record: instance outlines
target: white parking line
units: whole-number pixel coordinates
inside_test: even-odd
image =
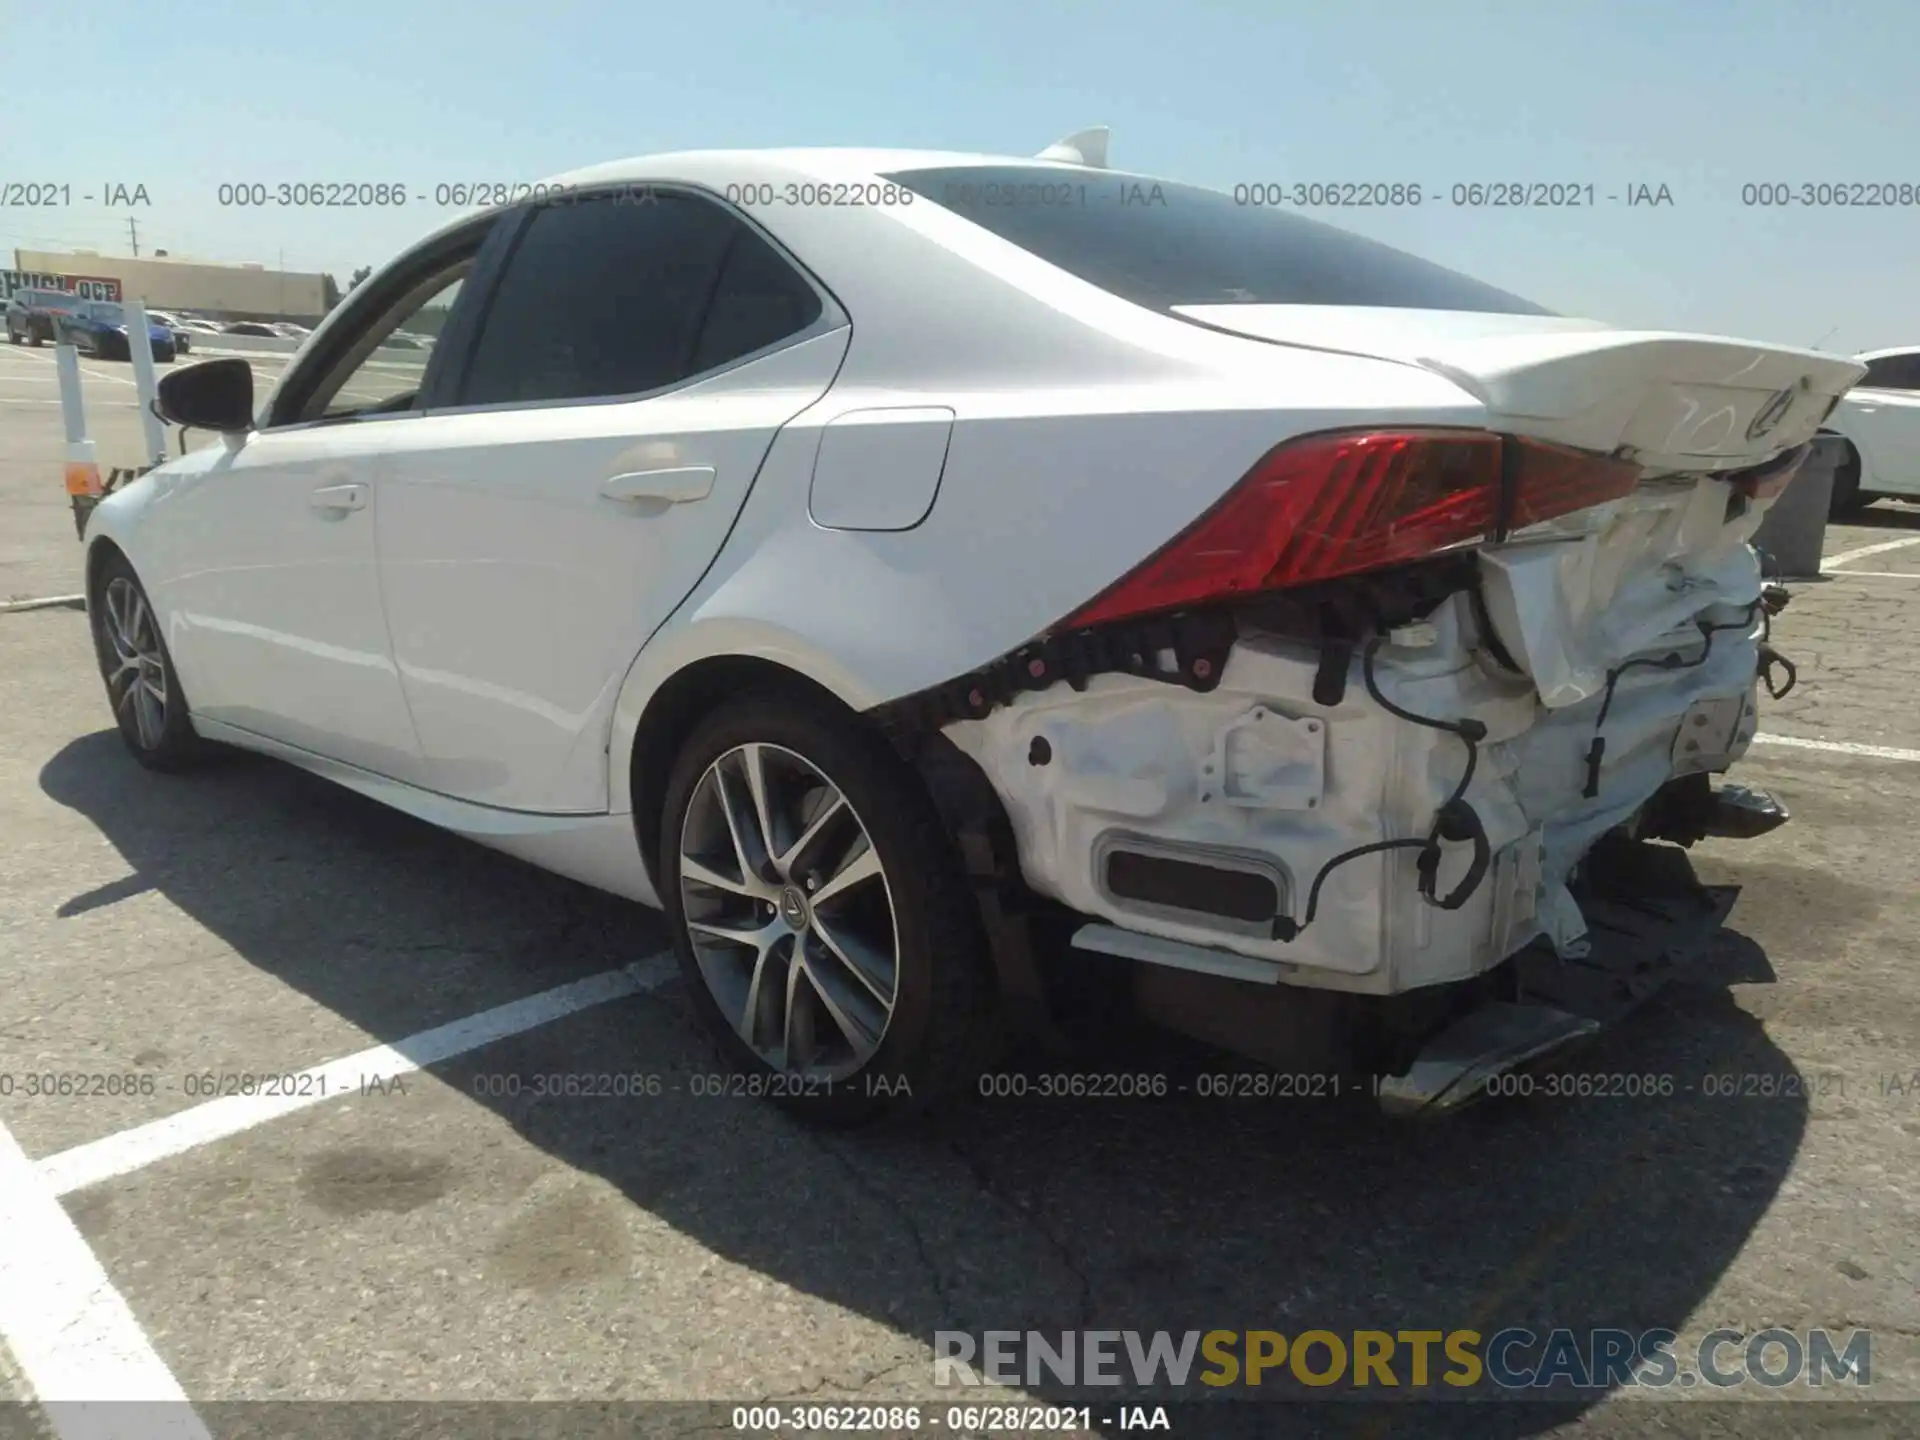
[[[82,374],[130,386],[136,386],[136,381],[128,377],[92,369],[83,365],[79,367]],[[57,371],[52,368],[55,364],[53,353],[49,351],[40,358],[48,368],[47,373],[57,376]],[[28,350],[24,355],[31,356],[36,353]]]
[[[283,1094],[226,1096],[42,1159],[37,1167],[39,1181],[59,1197],[314,1105],[361,1093],[362,1087],[394,1078],[600,1004],[657,988],[676,973],[672,955],[660,954],[592,976],[291,1075]]]
[[[76,1226],[4,1125],[0,1125],[0,1332],[25,1379],[61,1440],[108,1440],[138,1433],[180,1440],[208,1440],[209,1434]],[[134,1416],[121,1409],[129,1401],[146,1402]]]
[[[1920,534],[1905,538],[1872,544],[1822,558],[1822,570],[1845,564],[1852,561],[1920,544]]]
[[[1920,572],[1839,571],[1825,578],[1834,579],[1868,578],[1920,579]]]
[[[1920,763],[1920,750],[1885,747],[1848,742],[1830,741],[1767,733],[1753,736],[1753,742],[1857,756]]]

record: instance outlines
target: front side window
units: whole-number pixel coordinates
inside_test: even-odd
[[[461,265],[451,275],[442,275],[380,317],[355,348],[367,352],[331,385],[316,393],[320,419],[338,419],[373,413],[392,413],[411,409],[418,400],[431,350],[400,338],[396,344],[396,333],[412,325],[437,325],[455,304],[469,266]]]
[[[1018,165],[968,166],[898,172],[886,177],[1071,274],[1137,305],[1167,311],[1183,306],[1242,304],[1389,307],[1526,315],[1553,313],[1523,299],[1392,247],[1280,209],[1241,203],[1224,193],[1143,176]]]
[[[455,402],[464,406],[625,397],[653,392],[742,357],[803,329],[820,316],[820,300],[773,248],[720,206],[690,195],[650,191],[642,195],[590,196],[535,210],[503,268]]]

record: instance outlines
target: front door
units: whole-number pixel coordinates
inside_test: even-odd
[[[164,499],[159,596],[177,635],[173,647],[196,714],[388,777],[411,779],[418,773],[419,748],[389,639],[376,546],[381,458],[400,429],[421,419],[415,407],[431,351],[380,349],[377,340],[427,307],[449,307],[472,257],[434,255],[423,277],[387,272],[340,319],[329,344],[304,359],[276,393],[259,430],[217,445],[208,467],[186,476]]]

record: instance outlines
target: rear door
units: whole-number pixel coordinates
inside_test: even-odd
[[[627,189],[530,207],[493,275],[475,277],[487,296],[470,325],[464,312],[438,344],[450,376],[384,458],[379,521],[380,568],[398,666],[423,751],[423,783],[442,793],[506,809],[586,814],[607,808],[606,738],[619,685],[639,649],[699,580],[729,532],[778,429],[826,393],[846,348],[847,326],[836,305],[765,234],[714,198],[688,191]]]
[[[1874,357],[1866,362],[1868,371],[1844,401],[1839,423],[1867,461],[1862,483],[1871,491],[1906,495],[1920,494],[1920,351]]]

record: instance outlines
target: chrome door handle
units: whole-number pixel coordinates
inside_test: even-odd
[[[366,502],[366,489],[364,485],[355,483],[324,487],[314,490],[309,501],[311,508],[325,513],[342,514],[363,509]]]
[[[713,467],[692,467],[653,469],[614,475],[603,482],[601,494],[618,502],[659,501],[669,504],[690,503],[706,498],[711,492],[716,473]]]

